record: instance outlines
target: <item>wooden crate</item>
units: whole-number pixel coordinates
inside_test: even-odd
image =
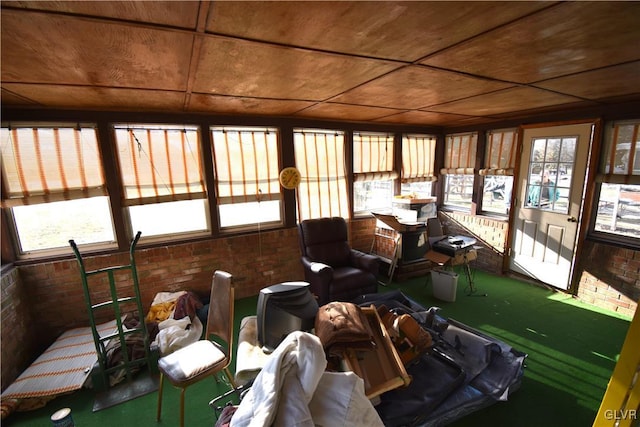
[[[366,350],[346,349],[343,354],[343,370],[352,371],[364,380],[365,392],[366,396],[371,399],[383,393],[409,384],[411,380],[395,348],[385,327],[382,323],[375,307],[371,306],[362,308],[372,330],[376,348],[372,350]]]

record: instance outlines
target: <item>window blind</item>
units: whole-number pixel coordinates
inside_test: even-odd
[[[198,129],[191,127],[155,127],[151,125],[137,125],[133,127],[116,126],[115,131],[119,162],[125,200],[124,204],[128,206],[164,202],[205,198],[205,187],[202,170]]]
[[[508,130],[497,130],[488,132],[485,159],[485,167],[479,171],[480,175],[514,175],[516,157],[517,129],[510,129]]]
[[[639,130],[640,124],[640,120],[633,121],[624,121],[611,123],[607,128],[605,143],[605,154],[603,157],[600,172],[596,177],[597,182],[604,182],[614,184],[632,184],[636,185],[640,184],[640,146],[640,135]]]
[[[278,155],[278,133],[276,128],[247,128],[217,127],[211,129],[216,180],[217,194],[217,200],[219,204],[231,204],[280,199],[280,187],[278,181],[279,168]]]
[[[353,136],[353,161],[354,181],[363,181],[386,180],[396,179],[399,175],[393,170],[394,136],[389,134],[369,133],[356,132]]]
[[[470,133],[452,134],[446,136],[445,155],[445,166],[441,171],[442,174],[474,174],[475,166],[477,143],[477,133]]]
[[[434,170],[436,137],[427,135],[403,135],[402,146],[402,172],[401,179],[403,183],[415,182],[436,181]]]
[[[297,192],[298,216],[299,221],[307,219],[331,216],[339,216],[348,219],[349,215],[347,184],[345,169],[345,147],[344,132],[306,129],[295,129],[294,134],[294,150],[296,166],[301,174],[301,183]]]
[[[98,148],[96,130],[91,127],[48,127],[10,128],[2,127],[2,174],[4,193],[3,206],[12,206],[42,203],[106,195],[106,190],[101,158]]]

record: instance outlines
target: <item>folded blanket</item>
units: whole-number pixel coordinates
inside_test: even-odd
[[[344,302],[331,302],[319,308],[315,323],[315,333],[319,338],[324,348],[327,353],[341,353],[343,349],[347,348],[364,349],[373,349],[375,346],[371,329],[366,317],[359,306],[352,303]]]

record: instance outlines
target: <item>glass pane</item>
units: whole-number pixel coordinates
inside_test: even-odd
[[[354,190],[354,212],[369,212],[373,210],[391,210],[392,206],[393,192],[393,180],[387,180],[383,181],[374,181],[354,182],[353,186]]]
[[[416,198],[427,198],[431,197],[433,184],[430,180],[426,182],[419,182],[401,183],[401,195],[408,195],[412,194],[416,196]]]
[[[640,185],[602,184],[598,204],[595,228],[596,231],[637,238],[640,237]]]
[[[23,253],[40,250],[68,247],[70,238],[78,244],[113,243],[115,240],[108,197],[94,197],[74,200],[13,207],[12,211],[18,234],[19,242]]]
[[[486,176],[484,183],[483,204],[482,202],[483,211],[506,215],[509,212],[511,195],[513,184],[513,176]]]
[[[470,211],[473,191],[474,175],[446,175],[444,198],[444,204],[451,207],[456,207],[468,210]]]
[[[208,225],[207,216],[206,201],[201,199],[196,200],[190,200],[133,206],[129,208],[132,230],[134,234],[140,230],[142,233],[142,237],[164,235],[179,233],[199,231],[205,231],[209,229]]]
[[[545,152],[545,162],[553,162],[558,161],[561,147],[561,139],[552,138],[547,140]]]
[[[525,208],[534,208],[561,213],[568,214],[571,185],[577,138],[573,137],[564,137],[561,138],[537,139],[533,141],[525,201]]]
[[[281,222],[281,216],[280,201],[270,201],[239,203],[219,205],[219,219],[221,228],[248,225],[254,225],[260,223],[277,222]]]

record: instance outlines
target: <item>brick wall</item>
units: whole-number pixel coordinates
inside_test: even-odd
[[[1,325],[2,329],[1,346],[1,389],[3,390],[47,347],[38,347],[36,340],[39,331],[34,327],[32,306],[33,302],[26,293],[21,283],[18,269],[12,268],[2,272],[1,283]]]
[[[508,229],[508,223],[503,220],[498,220],[486,217],[478,216],[474,216],[452,212],[439,212],[439,216],[446,234],[450,234],[473,235],[478,241],[477,245],[483,248],[477,251],[479,256],[475,262],[475,267],[481,270],[496,274],[502,274],[505,248]]]
[[[629,316],[633,316],[640,298],[640,251],[589,241],[586,241],[580,258],[576,266],[576,279],[579,283],[577,291],[577,297],[585,302]]]

